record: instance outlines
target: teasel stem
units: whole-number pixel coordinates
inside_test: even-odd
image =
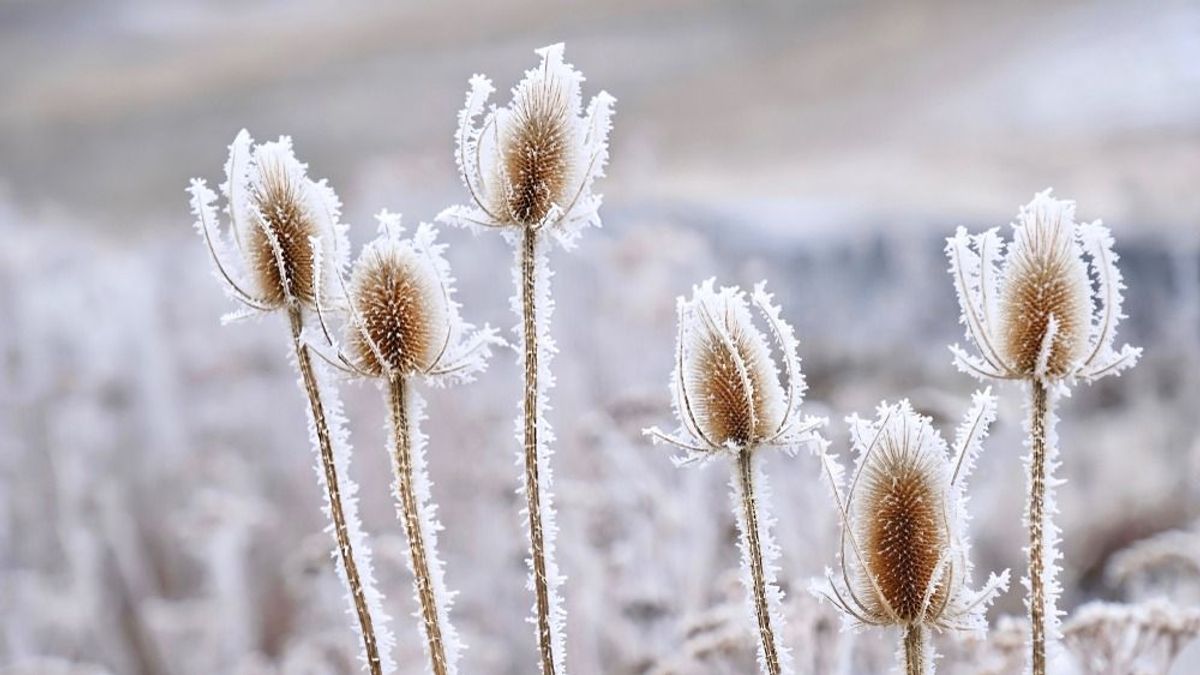
[[[754,481],[753,458],[755,452],[753,448],[746,448],[738,453],[737,466],[738,470],[741,496],[741,505],[745,522],[742,533],[749,557],[754,607],[766,668],[769,675],[781,675],[781,668],[767,595],[767,586],[760,533],[759,516]]]
[[[448,663],[434,586],[430,571],[426,546],[421,526],[420,506],[415,487],[416,480],[412,451],[407,384],[403,375],[393,375],[389,381],[389,402],[395,453],[393,465],[399,499],[403,512],[403,519],[414,577],[414,587],[419,600],[430,662],[431,672],[435,675],[447,675]]]
[[[919,624],[910,624],[905,630],[904,640],[905,670],[906,675],[925,675],[926,671],[925,654],[925,637],[923,627]]]
[[[359,571],[356,563],[344,513],[330,430],[327,421],[309,349],[302,337],[303,322],[301,307],[293,302],[288,309],[293,347],[309,403],[318,442],[320,455],[339,554],[350,589],[361,631],[365,656],[372,675],[382,675],[382,666],[374,628]]]
[[[1031,668],[1033,675],[1046,675],[1046,606],[1044,542],[1045,503],[1047,486],[1046,475],[1048,396],[1047,386],[1041,381],[1036,379],[1031,382],[1031,418],[1030,422],[1031,448],[1029,510],[1030,544],[1028,559],[1030,584],[1029,615],[1031,631]]]
[[[555,675],[555,662],[550,610],[550,591],[547,575],[545,540],[542,519],[538,451],[538,361],[539,353],[536,298],[537,230],[526,225],[523,233],[521,261],[524,368],[525,385],[523,402],[525,483],[535,587],[539,649],[543,675]]]

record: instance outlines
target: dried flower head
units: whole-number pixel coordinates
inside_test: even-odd
[[[585,113],[582,107],[581,87],[584,77],[564,60],[562,43],[538,49],[541,65],[526,72],[525,77],[512,91],[511,104],[489,110],[478,127],[476,122],[494,88],[486,76],[473,75],[456,136],[458,168],[474,204],[446,209],[438,220],[471,226],[545,229],[569,245],[583,226],[599,223],[600,196],[592,193],[593,180],[604,174],[613,98],[604,91],[593,98]]]
[[[197,228],[205,238],[216,265],[217,275],[230,295],[254,311],[270,311],[296,303],[308,307],[314,306],[323,290],[318,282],[322,275],[313,262],[324,259],[337,270],[345,264],[345,227],[339,223],[340,204],[335,194],[324,181],[314,182],[306,176],[306,165],[295,159],[290,138],[283,136],[277,141],[254,145],[249,133],[243,129],[230,146],[230,154],[226,167],[226,180],[220,187],[231,222],[230,233],[222,234],[213,203],[217,197],[201,179],[194,179],[189,189]],[[239,280],[226,263],[230,243],[240,254],[246,279]]]
[[[959,369],[980,378],[1037,380],[1070,384],[1076,377],[1088,381],[1132,367],[1142,351],[1127,345],[1116,351],[1113,346],[1117,324],[1124,316],[1121,309],[1123,284],[1110,232],[1099,223],[1075,223],[1073,202],[1054,199],[1048,190],[1036,195],[1031,203],[1021,209],[1008,250],[994,228],[978,235],[968,235],[961,226],[946,247],[968,338],[978,346],[979,356],[970,355],[956,345],[951,348]]]
[[[383,211],[376,217],[380,224],[380,236],[365,246],[352,267],[350,283],[344,292],[345,331],[348,352],[338,351],[335,366],[362,376],[385,378],[421,375],[438,384],[449,379],[469,379],[483,369],[492,345],[501,343],[493,329],[486,326],[478,332],[460,318],[458,304],[454,299],[454,280],[443,254],[446,245],[436,243],[436,229],[422,222],[411,239],[401,239],[400,215]],[[318,304],[318,316],[330,344],[334,344],[326,319],[327,309]]]
[[[839,580],[828,570],[826,582],[813,591],[833,603],[854,626],[920,626],[943,630],[984,630],[984,611],[995,595],[1007,587],[1008,573],[992,575],[982,591],[970,591],[971,568],[963,487],[995,414],[995,399],[988,391],[976,392],[972,406],[958,430],[953,457],[948,454],[947,444],[928,418],[915,413],[906,400],[896,405],[881,404],[876,421],[870,423],[855,416],[848,418],[853,446],[858,454],[856,468],[846,493],[842,494],[841,470],[828,455],[822,458],[843,521]]]
[[[757,284],[749,299],[737,286],[714,290],[714,279],[694,287],[691,299],[677,299],[678,330],[676,362],[672,380],[673,405],[681,427],[672,435],[654,428],[646,430],[655,440],[672,444],[688,452],[681,461],[705,460],[717,454],[764,446],[780,447],[790,451],[820,439],[812,432],[825,421],[811,416],[800,420],[799,410],[806,387],[796,350],[798,344],[791,326],[780,317],[780,309],[765,290],[765,282]],[[782,357],[784,381],[774,359],[768,338],[755,324],[750,305],[758,310]]]

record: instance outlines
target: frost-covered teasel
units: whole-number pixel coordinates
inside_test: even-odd
[[[822,454],[823,467],[842,519],[838,571],[827,570],[825,581],[811,590],[841,611],[849,627],[896,627],[903,632],[899,658],[907,675],[933,673],[934,657],[929,639],[929,630],[985,632],[987,605],[1008,586],[1008,571],[992,576],[980,591],[971,590],[971,567],[964,487],[995,415],[996,401],[989,391],[975,393],[972,405],[958,428],[952,454],[930,418],[917,414],[906,400],[894,405],[882,403],[873,422],[854,416],[847,419],[857,462],[848,486],[844,485],[842,470],[830,456]]]
[[[600,224],[598,212],[602,197],[592,191],[594,179],[603,176],[608,156],[608,142],[614,98],[602,90],[584,110],[582,100],[583,75],[563,61],[564,44],[560,43],[537,50],[542,62],[512,89],[510,105],[484,110],[494,87],[485,75],[473,75],[456,136],[456,159],[462,180],[471,197],[471,205],[447,208],[438,218],[472,227],[504,228],[516,235],[527,229],[548,232],[569,246],[584,226]]]
[[[410,383],[417,376],[434,385],[469,381],[485,368],[492,346],[500,342],[489,326],[477,331],[461,319],[454,295],[454,280],[444,256],[445,245],[436,243],[436,231],[427,224],[420,224],[411,239],[403,239],[399,216],[385,211],[379,214],[380,236],[365,247],[353,265],[349,284],[338,278],[343,303],[329,307],[316,305],[323,336],[331,355],[318,351],[330,364],[348,374],[378,380],[389,408],[389,455],[392,461],[398,516],[403,523],[409,548],[408,564],[413,581],[420,631],[432,675],[455,674],[462,645],[448,615],[454,598],[445,586],[443,565],[437,553],[437,533],[442,527],[435,519],[425,455],[426,436],[419,430],[426,404]],[[330,311],[342,315],[347,349],[339,347],[330,326]],[[320,260],[316,260],[313,273],[319,278]]]
[[[193,179],[188,190],[196,227],[206,243],[217,277],[228,295],[243,305],[241,310],[223,318],[228,321],[283,309],[288,316],[292,345],[292,354],[308,404],[309,431],[318,457],[316,471],[326,497],[325,510],[337,548],[338,574],[347,589],[348,600],[362,644],[363,665],[374,675],[390,672],[395,668],[390,655],[393,640],[373,576],[371,551],[357,515],[357,487],[349,477],[350,447],[337,391],[313,362],[311,350],[302,338],[307,312],[317,307],[329,289],[322,280],[329,271],[338,272],[346,262],[346,227],[339,222],[340,204],[334,192],[324,181],[316,182],[307,177],[306,166],[295,158],[289,137],[255,145],[248,132],[242,129],[229,147],[225,181],[220,187],[230,224],[227,230],[221,227],[214,203],[218,197],[202,179]],[[233,265],[234,256],[240,258],[240,270]]]
[[[685,453],[676,459],[677,464],[703,463],[721,456],[732,460],[734,472],[730,482],[734,512],[739,527],[743,574],[748,610],[758,630],[758,661],[763,672],[775,675],[792,671],[790,651],[782,644],[783,618],[780,605],[783,595],[776,582],[779,550],[770,531],[774,522],[769,509],[770,491],[755,458],[759,449],[775,447],[793,455],[802,446],[824,447],[817,430],[826,420],[800,416],[799,410],[805,390],[794,332],[766,291],[764,282],[757,285],[750,297],[736,287],[715,288],[711,278],[693,289],[692,298],[677,300],[678,332],[674,372],[671,379],[672,402],[680,427],[671,434],[655,427],[644,430],[654,441],[678,447]],[[753,310],[757,311],[783,361],[783,381],[766,334],[755,324]]]
[[[1057,511],[1052,489],[1058,482],[1053,476],[1058,466],[1055,403],[1078,381],[1091,382],[1134,366],[1142,350],[1128,345],[1115,349],[1116,328],[1121,319],[1124,287],[1111,234],[1100,222],[1076,223],[1074,202],[1054,199],[1046,189],[1021,209],[1013,230],[1013,241],[1006,245],[995,228],[970,236],[962,226],[947,241],[946,251],[968,339],[976,345],[977,355],[954,344],[951,348],[957,368],[981,380],[1022,380],[1027,392],[1027,446],[1030,450],[1026,462],[1029,496],[1025,513],[1030,535],[1028,576],[1024,579],[1031,629],[1030,668],[1035,675],[1046,673],[1047,653],[1058,642],[1061,611],[1057,610],[1060,531],[1052,520]]]
[[[979,235],[969,235],[962,226],[947,241],[946,249],[968,339],[977,346],[978,354],[973,356],[957,345],[951,347],[958,368],[981,379],[1040,380],[1048,384],[1070,384],[1078,379],[1089,382],[1134,366],[1142,350],[1126,345],[1117,350],[1114,346],[1117,325],[1125,316],[1122,310],[1124,286],[1110,232],[1098,222],[1075,223],[1075,202],[1053,198],[1048,190],[1036,195],[1031,203],[1023,207],[1013,228],[1013,241],[1006,245],[995,227]]]
[[[556,347],[548,329],[553,308],[547,252],[551,238],[570,249],[585,226],[600,226],[599,209],[601,197],[593,192],[593,181],[604,174],[614,98],[602,90],[584,110],[582,100],[583,75],[564,61],[562,43],[538,49],[541,62],[512,89],[512,100],[507,106],[484,109],[495,88],[484,75],[473,75],[456,131],[456,161],[471,203],[443,210],[437,220],[478,230],[500,231],[515,248],[514,281],[519,291],[511,303],[520,320],[517,329],[522,345],[518,360],[524,371],[524,388],[518,425],[529,541],[530,588],[535,594],[534,617],[541,675],[560,675],[565,672],[564,609],[559,590],[563,580],[555,560],[556,519],[552,499],[550,459],[554,434],[545,416],[553,379],[548,366]]]

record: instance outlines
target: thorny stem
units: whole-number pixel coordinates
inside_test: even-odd
[[[904,640],[905,670],[906,675],[925,675],[925,656],[923,628],[918,624],[910,624],[905,630]]]
[[[537,233],[532,227],[526,227],[523,234],[521,264],[522,288],[521,292],[524,347],[524,399],[523,403],[525,484],[536,597],[537,625],[542,675],[555,675],[555,664],[550,616],[550,593],[546,569],[546,556],[541,511],[538,454],[538,339],[536,317],[536,257]]]
[[[1046,601],[1044,579],[1044,507],[1046,488],[1046,420],[1048,414],[1047,389],[1043,383],[1035,380],[1031,384],[1032,391],[1031,414],[1031,450],[1029,512],[1030,544],[1028,561],[1030,584],[1029,615],[1031,630],[1031,667],[1033,675],[1046,675],[1045,605]]]
[[[437,606],[437,601],[430,573],[414,482],[415,474],[412,456],[410,421],[407,408],[407,386],[403,376],[392,376],[389,385],[389,400],[395,451],[394,464],[398,494],[402,507],[404,524],[414,576],[414,585],[420,604],[430,658],[431,672],[435,675],[446,675],[448,668],[443,636]]]
[[[339,553],[354,604],[361,631],[364,650],[371,675],[382,675],[382,667],[373,624],[350,540],[342,504],[339,480],[335,463],[330,431],[326,417],[308,346],[303,341],[301,336],[303,325],[300,306],[294,304],[288,309],[293,347],[308,399],[315,427],[333,524]]]
[[[767,596],[766,582],[758,519],[758,507],[754,488],[753,459],[754,449],[746,448],[739,453],[737,461],[741,491],[741,501],[745,522],[742,534],[749,552],[753,595],[756,617],[768,675],[780,675],[781,669]]]

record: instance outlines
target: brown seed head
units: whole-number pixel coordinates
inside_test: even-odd
[[[384,238],[369,245],[354,265],[350,287],[350,294],[362,325],[361,330],[353,325],[349,327],[348,342],[358,367],[376,377],[392,373],[407,375],[425,372],[436,363],[445,350],[449,339],[450,319],[445,291],[430,261],[416,252],[405,242]]]
[[[501,149],[502,167],[506,180],[504,199],[505,211],[516,225],[535,226],[544,219],[554,204],[566,206],[568,187],[572,177],[572,121],[564,85],[556,79],[542,79],[529,83],[514,104]]]
[[[1022,211],[1020,223],[1007,259],[1000,301],[1001,317],[999,347],[1006,362],[1019,376],[1030,377],[1040,374],[1051,379],[1061,378],[1071,374],[1086,351],[1092,306],[1091,289],[1080,246],[1076,240],[1073,203],[1054,200],[1044,193]],[[1055,331],[1048,354],[1042,354],[1053,316]],[[1039,374],[1039,358],[1045,358],[1044,370]]]
[[[770,436],[777,428],[784,413],[784,394],[765,337],[753,324],[743,294],[735,289],[722,289],[718,294],[713,291],[711,281],[697,288],[691,304],[691,313],[685,317],[688,345],[684,352],[684,387],[698,426],[707,440],[717,446],[732,444],[739,447],[751,446]]]
[[[861,501],[856,509],[861,518],[859,525],[868,570],[878,583],[879,591],[901,622],[909,623],[921,620],[923,611],[927,620],[934,618],[924,609],[931,585],[937,580],[940,584],[928,606],[934,608],[941,605],[946,590],[944,580],[938,571],[939,561],[949,545],[945,514],[944,477],[940,476],[932,457],[913,446],[913,440],[887,431],[864,468]],[[883,603],[874,593],[867,592],[872,611],[881,616],[888,615]]]
[[[250,187],[249,225],[246,232],[246,253],[248,265],[257,281],[263,302],[273,307],[285,305],[289,296],[305,304],[313,304],[316,293],[313,270],[314,252],[309,237],[318,235],[319,231],[308,194],[309,184],[303,174],[294,170],[295,159],[274,144],[267,144],[256,151],[256,168]]]

